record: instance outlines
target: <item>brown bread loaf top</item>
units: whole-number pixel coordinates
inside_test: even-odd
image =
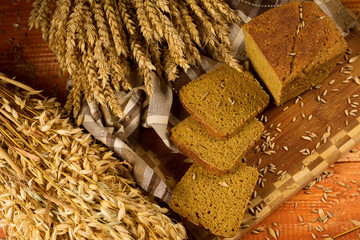
[[[274,98],[277,105],[281,104],[305,91],[324,80],[331,71],[339,58],[345,51],[347,46],[345,40],[334,22],[322,11],[318,5],[313,2],[308,1],[302,2],[293,1],[276,8],[270,10],[258,16],[242,27],[245,37],[247,53],[255,69],[268,88]]]
[[[175,145],[176,145],[180,152],[197,162],[205,168],[210,171],[220,175],[232,172],[244,155],[255,143],[261,136],[264,129],[264,125],[254,117],[247,121],[238,133],[224,140],[215,138],[206,131],[201,125],[192,118],[188,117],[177,125],[171,130],[172,134],[171,138]]]
[[[247,120],[261,112],[267,105],[269,101],[269,97],[251,73],[246,71],[239,72],[225,65],[224,65],[198,78],[183,86],[179,93],[180,99],[184,107],[196,121],[201,122],[204,127],[214,136],[220,138],[225,138],[234,134],[240,129]]]
[[[201,225],[207,229],[213,234],[228,237],[234,236],[239,229],[242,220],[251,195],[258,179],[258,172],[253,168],[240,164],[233,173],[222,176],[215,175],[209,172],[196,163],[194,163],[175,187],[173,193],[173,197],[170,206],[173,210],[187,219],[196,225]]]

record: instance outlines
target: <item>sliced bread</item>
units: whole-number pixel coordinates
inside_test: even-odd
[[[223,65],[196,79],[183,86],[180,90],[179,94],[180,100],[185,109],[189,112],[194,119],[199,122],[214,136],[220,138],[225,138],[235,134],[244,124],[247,120],[261,112],[267,105],[269,101],[269,97],[249,71],[240,72],[225,65]]]
[[[254,117],[247,121],[238,133],[224,140],[216,138],[210,134],[203,128],[201,124],[190,117],[189,117],[177,124],[171,131],[172,133],[171,138],[175,145],[176,145],[180,152],[197,162],[206,169],[219,175],[228,173],[233,171],[241,159],[245,154],[255,143],[261,136],[264,129],[264,125]]]
[[[196,163],[194,163],[179,182],[174,189],[170,207],[176,212],[187,219],[195,225],[201,225],[207,229],[213,234],[228,237],[234,236],[239,229],[242,220],[248,203],[257,181],[258,177],[258,172],[253,168],[240,164],[233,173],[222,176],[219,176],[209,172]]]

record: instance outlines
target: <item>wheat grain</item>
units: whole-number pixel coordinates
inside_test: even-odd
[[[45,41],[48,41],[49,37],[50,25],[50,5],[52,1],[50,0],[35,0],[33,4],[33,9],[30,15],[29,19],[29,23],[30,29],[33,27],[37,28],[41,28],[42,32],[42,36]]]
[[[103,7],[104,4],[98,0],[89,0],[90,6],[90,8],[93,14],[93,17],[95,21],[97,29],[97,32],[99,36],[99,41],[104,48],[108,48],[110,45],[111,41],[110,30],[108,26],[108,23],[105,18],[105,13]]]
[[[229,27],[228,23],[237,23],[242,22],[237,14],[222,0],[201,1],[189,0],[184,1],[164,0],[159,1],[147,0],[138,0],[134,1],[124,0],[117,1],[111,0],[102,1],[98,0],[60,0],[55,2],[54,14],[50,14],[51,0],[42,1],[36,0],[33,7],[29,20],[30,27],[41,28],[45,39],[57,57],[61,71],[67,71],[73,79],[74,87],[66,105],[70,112],[72,103],[76,103],[72,114],[78,115],[80,98],[84,97],[89,100],[95,100],[100,104],[116,110],[116,106],[108,106],[104,100],[105,90],[107,87],[107,95],[113,95],[112,91],[127,90],[131,89],[131,84],[127,79],[130,69],[130,62],[135,63],[137,69],[142,77],[148,95],[152,95],[152,79],[155,72],[162,78],[173,80],[177,78],[178,65],[186,71],[189,67],[198,65],[201,60],[199,48],[207,51],[214,58],[240,71],[243,71],[236,59],[230,54]],[[87,83],[81,80],[85,72]],[[169,51],[162,51],[165,47]]]
[[[158,29],[161,25],[159,18],[154,9],[150,6],[149,1],[147,1],[146,10],[145,9],[144,1],[142,0],[136,0],[135,2],[136,12],[137,18],[139,22],[141,32],[144,37],[146,42],[150,43],[153,39],[154,41],[153,36],[156,41],[161,41],[161,38],[163,33],[162,31],[160,36],[160,34],[152,34],[152,31],[154,31],[154,29],[158,32],[163,29]],[[152,22],[153,24],[150,23]]]
[[[189,12],[183,1],[179,2],[178,1],[178,6],[181,17],[184,21],[185,22],[185,26],[188,30],[192,40],[200,47],[202,46],[200,40],[199,32],[194,21]]]
[[[66,46],[66,51],[64,55],[65,59],[64,61],[66,68],[70,75],[75,75],[77,70],[77,66],[79,65],[78,54],[76,50],[76,47],[77,49],[75,38],[76,40],[76,31],[78,27],[78,26],[82,21],[82,14],[84,10],[84,6],[82,1],[77,1],[77,2],[74,8],[77,11],[70,14],[68,23],[66,29],[66,38],[65,42]]]
[[[201,57],[199,52],[192,40],[190,30],[187,28],[185,20],[182,15],[180,8],[180,6],[176,1],[172,0],[170,0],[170,5],[169,5],[173,18],[173,20],[176,24],[177,30],[180,34],[184,43],[188,46],[184,49],[185,56],[190,65],[196,65],[200,63],[201,61]]]
[[[165,48],[163,51],[165,56],[164,59],[164,67],[165,73],[167,77],[170,81],[177,79],[178,75],[178,71],[176,63],[174,61],[170,55],[169,50]],[[219,103],[220,105],[220,102]]]
[[[228,22],[243,24],[243,22],[239,16],[230,8],[230,6],[223,1],[221,0],[210,0],[210,1],[214,6],[222,15],[223,18]]]
[[[184,55],[185,44],[182,38],[172,22],[169,18],[169,17],[165,15],[160,13],[158,9],[157,11],[157,15],[158,14],[160,18],[160,22],[163,29],[164,37],[166,40],[168,44],[169,51],[171,55],[175,62],[176,63],[186,71],[190,66],[188,61],[184,58],[185,54]],[[154,6],[150,4],[150,6],[152,6],[153,7]],[[146,0],[147,1],[151,3],[150,1]]]
[[[114,42],[115,48],[118,56],[124,55],[123,56],[125,57],[129,56],[128,55],[127,44],[127,40],[125,36],[123,31],[124,31],[121,21],[118,21],[118,13],[114,8],[114,0],[105,0],[104,4],[104,8],[107,20],[108,23],[112,34],[112,38]]]

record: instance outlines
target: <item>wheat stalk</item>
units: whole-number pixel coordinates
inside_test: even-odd
[[[178,7],[183,19],[185,23],[185,25],[188,30],[192,40],[200,47],[202,46],[201,44],[199,35],[200,35],[196,25],[194,22],[194,20],[190,15],[189,11],[186,6],[184,2],[179,2]]]
[[[164,54],[164,70],[167,77],[170,81],[172,81],[178,78],[178,71],[177,66],[175,62],[172,58],[168,49],[164,48],[163,50]]]
[[[70,12],[72,1],[70,0],[56,0],[56,6],[54,14],[50,24],[49,35],[49,45],[52,50],[55,54],[58,60],[59,64],[59,68],[65,72],[66,66],[65,62],[66,42],[66,26]],[[32,24],[32,21],[30,17],[29,23]]]
[[[218,11],[221,13],[223,18],[228,22],[243,24],[244,23],[241,19],[230,7],[225,1],[221,0],[207,0],[212,3],[217,10]],[[208,1],[203,1],[206,2]]]
[[[114,8],[114,0],[105,0],[104,7],[108,23],[110,27],[116,51],[118,56],[124,55],[126,57],[128,56],[127,41],[121,21],[118,21],[118,14],[119,14]]]
[[[35,0],[33,4],[33,9],[30,15],[29,24],[30,22],[30,29],[33,27],[37,28],[41,28],[42,32],[42,36],[45,41],[47,41],[49,37],[50,23],[50,7],[52,0]]]
[[[195,45],[194,41],[192,40],[190,30],[187,28],[186,23],[179,9],[179,5],[176,1],[172,0],[169,0],[170,3],[169,8],[171,9],[172,17],[173,21],[175,22],[177,29],[177,30],[181,35],[183,41],[186,45],[187,46],[184,50],[185,59],[186,58],[190,65],[195,66],[201,62],[201,57],[199,52]],[[174,79],[170,79],[169,77],[169,80],[176,80]]]
[[[186,70],[193,66],[197,66],[201,62],[200,49],[204,50],[214,58],[225,63],[234,68],[241,70],[239,63],[230,53],[229,23],[241,23],[240,19],[224,0],[179,0],[137,0],[133,1],[125,0],[54,0],[47,0],[43,1],[35,0],[29,20],[30,27],[41,28],[44,38],[55,53],[58,60],[60,70],[68,72],[74,81],[79,81],[83,83],[74,83],[74,87],[66,105],[69,111],[73,102],[75,107],[73,112],[75,117],[79,112],[78,107],[82,95],[89,100],[94,100],[101,104],[109,107],[120,118],[124,116],[121,106],[117,104],[114,97],[116,91],[129,90],[133,87],[128,78],[132,64],[142,78],[146,93],[151,96],[153,91],[152,86],[152,78],[157,74],[159,79],[171,81],[176,80],[179,69]],[[51,17],[50,10],[54,1],[54,13]],[[87,85],[84,80],[84,72],[86,77]]]

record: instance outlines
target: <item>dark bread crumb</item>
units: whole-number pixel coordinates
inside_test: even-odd
[[[258,177],[258,172],[253,168],[240,164],[233,173],[219,176],[209,172],[196,163],[194,163],[176,186],[173,192],[173,197],[170,206],[173,210],[187,219],[196,225],[201,225],[214,234],[226,237],[233,237],[238,231],[246,209],[249,200],[256,184]]]
[[[215,138],[211,135],[197,122],[190,117],[188,117],[173,128],[171,138],[175,145],[176,145],[180,152],[197,162],[208,170],[218,174],[225,174],[233,171],[247,151],[254,145],[257,140],[259,140],[264,129],[264,125],[254,117],[247,121],[241,129],[234,135],[224,140]]]
[[[223,65],[181,87],[179,94],[182,104],[195,120],[199,122],[214,136],[220,138],[226,138],[236,133],[244,125],[247,120],[261,112],[267,106],[269,101],[269,97],[251,73],[246,71],[239,72],[225,65]]]

